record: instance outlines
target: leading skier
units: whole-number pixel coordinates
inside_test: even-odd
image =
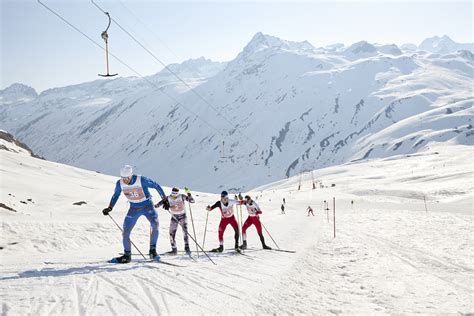
[[[129,263],[131,260],[131,247],[130,234],[139,217],[143,215],[147,218],[151,226],[151,233],[149,254],[151,259],[158,260],[160,259],[156,251],[156,246],[159,234],[158,227],[159,226],[158,215],[154,208],[152,198],[149,189],[153,188],[158,192],[162,199],[166,197],[164,192],[160,185],[154,181],[150,179],[133,173],[133,168],[129,165],[125,165],[120,171],[121,179],[116,182],[115,190],[108,207],[103,210],[103,215],[108,215],[110,214],[122,191],[130,204],[129,209],[123,223],[123,239],[124,255],[111,260],[111,262],[118,263]],[[169,204],[166,200],[163,205],[165,209],[169,209]]]

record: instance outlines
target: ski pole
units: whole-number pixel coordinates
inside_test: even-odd
[[[133,242],[130,238],[130,241],[131,243],[144,259],[147,260],[147,259],[143,254]],[[117,223],[110,214],[107,214],[115,224],[120,230],[122,233],[122,234],[124,233],[123,230]]]
[[[279,250],[280,248],[271,235],[263,223],[262,224],[261,222],[262,226],[270,237],[277,247]]]
[[[241,245],[243,242],[242,228],[243,226],[242,211],[242,205],[240,205],[240,231]]]
[[[193,218],[191,206],[191,204],[188,200],[188,204],[190,212],[191,220],[193,229],[194,239],[197,240],[195,228]],[[189,194],[191,193],[190,189],[186,187],[185,188],[185,192]],[[198,258],[199,258],[199,250],[197,244],[196,245],[196,250]]]
[[[191,206],[191,205],[188,201],[188,203],[191,219],[193,229],[194,239],[196,243],[196,250],[198,258],[199,258],[199,251],[198,246],[196,240],[197,240],[196,235],[194,223],[193,218]]]
[[[197,244],[195,245],[201,249],[201,250],[214,265],[216,265],[216,264],[209,256],[206,252],[188,232],[186,232],[189,238],[190,238]],[[179,223],[179,222],[173,214],[168,210],[167,210],[170,215]],[[181,226],[183,227],[182,223]]]
[[[205,245],[205,241],[206,237],[207,227],[208,221],[209,211],[207,211],[207,213],[205,227],[204,235],[203,240],[203,248]]]

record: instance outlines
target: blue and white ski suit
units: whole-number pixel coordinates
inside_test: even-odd
[[[153,205],[152,197],[149,191],[150,188],[155,188],[162,198],[165,198],[165,193],[159,184],[148,178],[138,175],[133,175],[129,184],[125,184],[121,179],[116,182],[115,191],[111,199],[109,207],[113,208],[122,191],[130,203],[130,207],[123,223],[123,245],[125,253],[131,253],[131,249],[130,234],[137,221],[140,216],[144,215],[150,223],[152,231],[150,241],[150,249],[156,249],[157,242],[159,233],[158,228],[159,226],[158,215]]]

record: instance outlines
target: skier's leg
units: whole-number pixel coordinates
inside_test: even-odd
[[[247,229],[252,225],[252,221],[250,215],[246,220],[242,228],[242,236],[244,243],[246,240],[246,236],[247,238],[246,233]]]
[[[254,222],[254,224],[257,230],[257,232],[259,236],[262,246],[263,249],[266,249],[271,250],[271,248],[265,244],[265,241],[262,230],[262,226],[259,218],[257,217],[255,217]]]
[[[234,230],[235,248],[238,248],[239,234],[238,224],[236,220],[235,216],[232,216],[229,221],[229,222],[230,223]]]
[[[220,225],[219,223],[218,236],[220,246],[223,246],[224,242],[223,237],[226,226],[229,224],[227,219],[225,218],[221,218]]]
[[[158,214],[154,208],[153,205],[149,205],[151,206],[145,208],[144,214],[148,220],[150,224],[151,228],[150,247],[150,249],[156,249],[156,246],[159,235],[159,225]]]
[[[179,217],[179,222],[182,227],[184,242],[186,250],[187,249],[189,249],[189,245],[188,228],[187,217],[185,213],[180,219]]]
[[[123,241],[124,253],[127,254],[131,254],[131,249],[130,234],[138,219],[142,214],[142,212],[129,209],[129,210],[124,220],[123,225]]]
[[[177,248],[175,238],[178,225],[179,224],[175,217],[171,217],[171,220],[169,230],[169,234],[171,247],[173,251]]]

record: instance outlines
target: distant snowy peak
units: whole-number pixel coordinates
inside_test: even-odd
[[[404,43],[406,44],[403,44],[399,47],[403,50],[410,51],[416,51],[417,49],[417,45],[410,43]]]
[[[351,60],[353,60],[361,58],[365,58],[377,55],[379,53],[378,52],[375,46],[365,41],[361,41],[356,43],[355,43],[350,46],[343,51],[343,55],[347,58]]]
[[[27,102],[35,99],[38,95],[34,88],[23,84],[15,83],[8,87],[3,90],[0,90],[0,105],[7,105],[11,104]]]
[[[246,45],[242,53],[244,57],[263,50],[270,49],[275,49],[291,51],[297,53],[303,53],[308,51],[312,51],[316,48],[307,41],[300,42],[296,42],[284,40],[274,36],[266,35],[258,31],[253,37],[250,42]]]
[[[23,155],[31,156],[36,158],[45,159],[41,157],[34,154],[30,148],[25,144],[16,139],[13,135],[5,131],[1,130],[0,131],[0,150],[5,150],[9,152],[17,153]]]
[[[398,46],[394,44],[390,44],[388,45],[384,45],[376,46],[376,48],[380,53],[387,54],[395,56],[398,56],[402,54],[402,52]]]
[[[445,35],[441,37],[436,36],[423,40],[421,44],[418,47],[418,49],[434,53],[441,54],[446,54],[458,51],[459,50],[465,50],[474,51],[474,43],[458,43],[453,41],[449,36]]]
[[[209,59],[203,57],[199,57],[201,58],[187,60],[181,63],[177,63],[168,65],[168,68],[172,70],[176,74],[189,78],[207,78],[211,77],[215,75],[225,67],[226,63],[224,62],[215,62]],[[164,69],[154,76],[160,76],[169,74],[168,69]]]

